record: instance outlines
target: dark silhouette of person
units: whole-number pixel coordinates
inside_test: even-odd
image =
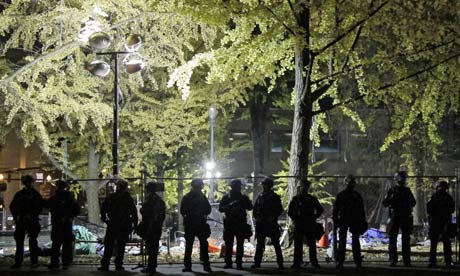
[[[219,211],[225,213],[224,224],[224,231],[223,236],[225,244],[225,264],[224,268],[232,268],[232,252],[235,237],[237,244],[236,249],[236,261],[237,269],[242,269],[242,260],[244,252],[244,239],[250,238],[250,228],[248,229],[246,210],[252,210],[253,206],[251,200],[245,195],[241,193],[242,182],[238,179],[233,179],[230,184],[231,186],[231,191],[224,195],[219,205]]]
[[[141,272],[153,274],[156,273],[157,261],[159,246],[159,242],[161,237],[163,221],[164,221],[166,213],[166,207],[164,202],[161,197],[156,194],[156,187],[157,183],[149,182],[145,188],[146,196],[145,201],[142,205],[140,212],[142,216],[142,220],[139,226],[144,225],[145,229],[144,230],[145,234],[141,237],[145,240],[148,257],[147,267]]]
[[[427,210],[429,222],[429,235],[431,243],[430,246],[430,250],[429,267],[433,268],[437,267],[436,260],[436,254],[438,241],[441,239],[443,243],[444,257],[447,268],[453,267],[452,258],[452,249],[449,228],[452,221],[452,214],[455,210],[455,204],[453,198],[448,192],[449,186],[447,182],[442,180],[437,182],[436,187],[436,191],[432,196],[430,200],[427,204]]]
[[[100,271],[108,271],[111,257],[116,243],[115,269],[118,271],[124,271],[123,262],[125,247],[130,235],[137,225],[138,219],[136,206],[133,199],[129,193],[128,188],[128,181],[121,179],[115,181],[116,191],[107,197],[104,201],[101,207],[101,220],[106,223],[107,227],[104,239],[104,253],[101,262],[101,266],[97,269]]]
[[[336,200],[333,207],[333,215],[334,227],[339,228],[339,239],[338,248],[336,256],[336,267],[342,269],[345,258],[346,245],[347,237],[347,231],[350,231],[352,235],[352,247],[353,257],[356,267],[360,268],[362,263],[361,250],[359,236],[367,230],[368,225],[366,220],[363,199],[361,195],[355,189],[356,181],[354,175],[349,175],[343,180],[346,187],[344,190],[337,194]]]
[[[184,267],[183,272],[191,272],[192,270],[191,256],[195,237],[199,238],[200,246],[200,260],[202,261],[204,270],[211,273],[211,269],[209,261],[208,248],[208,242],[207,240],[211,234],[210,227],[207,223],[207,217],[211,212],[211,207],[206,197],[202,192],[204,184],[202,179],[193,179],[191,183],[191,191],[184,196],[181,203],[180,212],[182,214],[183,218],[185,237]]]
[[[80,209],[72,193],[66,189],[69,187],[67,182],[59,179],[56,183],[56,193],[47,201],[45,201],[45,206],[50,209],[52,226],[51,235],[52,246],[51,251],[51,258],[49,268],[51,269],[55,269],[59,268],[59,258],[62,245],[62,263],[64,270],[71,264],[73,257],[73,242],[76,240],[72,230],[73,220],[79,213]]]
[[[410,252],[410,236],[413,225],[412,209],[416,205],[416,201],[410,189],[406,186],[407,178],[407,172],[403,171],[400,171],[395,174],[394,179],[397,185],[389,189],[385,198],[382,202],[384,206],[389,208],[390,223],[388,232],[389,234],[389,254],[390,266],[396,266],[398,260],[397,249],[397,236],[400,228],[401,229],[402,241],[402,252],[404,265],[407,267],[411,267]]]
[[[317,257],[316,238],[315,232],[316,228],[316,219],[320,217],[323,212],[323,208],[316,197],[308,193],[308,191],[311,185],[311,182],[307,180],[302,180],[300,190],[300,192],[292,198],[288,208],[288,214],[294,223],[294,259],[292,268],[299,269],[303,259],[303,244],[305,239],[309,249],[309,256],[311,265],[316,268],[320,268]]]
[[[14,239],[16,243],[15,262],[12,268],[19,268],[22,264],[24,256],[24,241],[26,232],[29,238],[30,257],[31,267],[34,268],[38,266],[38,260],[39,250],[37,238],[40,232],[41,228],[39,221],[39,216],[43,207],[43,199],[41,196],[32,186],[35,180],[32,176],[28,175],[21,176],[21,181],[24,186],[25,187],[15,194],[9,207],[15,223]]]
[[[269,237],[275,250],[277,262],[279,269],[283,269],[283,257],[279,241],[280,237],[280,228],[278,221],[279,216],[283,213],[283,209],[280,196],[275,193],[272,189],[274,185],[273,179],[266,177],[261,183],[263,191],[258,197],[254,205],[253,216],[256,223],[256,232],[255,236],[257,241],[254,263],[250,268],[260,268],[261,262],[265,247],[266,238]]]

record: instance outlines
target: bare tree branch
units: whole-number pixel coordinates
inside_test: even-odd
[[[378,7],[373,11],[366,17],[358,21],[353,25],[346,31],[337,37],[327,44],[317,52],[319,54],[323,52],[350,34],[353,30],[357,28],[366,22],[372,17],[380,11],[385,5],[389,3],[388,1],[385,1]]]
[[[278,17],[273,11],[273,10],[268,7],[265,8],[273,15],[275,19],[283,25],[288,32],[295,36],[297,34],[288,26],[280,19]]]
[[[376,89],[370,90],[373,91],[379,91],[387,89],[393,87],[406,80],[413,78],[422,74],[426,72],[430,72],[433,69],[439,66],[452,60],[460,57],[460,52],[456,54],[446,58],[437,63],[423,69],[413,72],[413,73],[406,76],[402,77],[391,83],[381,86]],[[366,95],[367,94],[363,94],[356,97],[352,98],[349,99],[339,103],[333,104],[330,108],[317,110],[312,112],[313,115],[324,113],[333,109],[339,106],[345,105],[355,101],[363,99]]]

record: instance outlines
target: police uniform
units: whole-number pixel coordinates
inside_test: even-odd
[[[346,189],[337,194],[336,200],[333,207],[333,220],[335,225],[333,225],[339,229],[339,239],[338,250],[336,256],[337,266],[341,268],[345,259],[346,244],[347,238],[347,231],[349,230],[352,235],[352,249],[354,261],[357,267],[360,267],[362,262],[359,235],[364,233],[368,226],[366,221],[363,200],[362,196],[351,186],[349,184]]]
[[[106,198],[103,203],[101,209],[101,218],[107,225],[104,241],[104,252],[99,270],[103,271],[107,271],[109,267],[110,259],[112,255],[115,243],[117,244],[115,263],[116,269],[118,271],[123,271],[123,259],[125,250],[125,246],[128,240],[130,235],[137,224],[138,219],[137,214],[137,210],[133,199],[127,190],[127,183],[123,181],[123,183],[117,182],[117,191]]]
[[[26,175],[22,179],[24,185],[27,186],[15,194],[9,208],[14,219],[16,225],[14,233],[14,238],[16,243],[15,262],[14,267],[20,267],[23,261],[24,251],[24,241],[26,232],[29,238],[30,257],[31,265],[33,266],[37,265],[39,251],[37,238],[41,229],[39,221],[39,216],[43,207],[43,200],[41,196],[32,186],[34,179],[30,176]]]
[[[390,218],[389,233],[389,257],[391,266],[395,266],[398,260],[397,251],[397,236],[400,228],[401,229],[402,241],[402,253],[405,266],[411,266],[410,255],[410,236],[413,225],[412,209],[416,205],[416,201],[411,191],[408,187],[404,186],[406,177],[405,175],[399,172],[394,178],[400,178],[397,186],[391,187],[382,203],[384,206],[389,207]]]
[[[452,214],[455,209],[455,204],[453,198],[447,193],[448,183],[442,180],[438,185],[444,185],[446,189],[442,188],[438,189],[427,204],[427,210],[429,217],[429,235],[431,243],[430,248],[430,267],[436,267],[436,254],[438,241],[441,239],[443,243],[444,255],[445,262],[448,267],[452,266],[452,250],[449,229],[452,219]]]
[[[202,186],[202,181],[195,178],[192,182],[192,190],[184,196],[181,202],[180,212],[184,219],[184,228],[186,244],[185,243],[184,264],[184,271],[191,271],[191,256],[195,237],[199,238],[200,246],[200,258],[206,271],[210,269],[209,257],[208,252],[208,239],[211,233],[209,225],[207,223],[207,217],[211,212],[211,207],[205,195],[201,191],[201,189],[194,189],[193,186],[196,183]]]
[[[248,197],[239,191],[231,191],[224,195],[219,205],[219,211],[225,213],[224,224],[224,231],[223,236],[225,244],[225,258],[226,268],[232,267],[232,251],[235,237],[237,242],[236,251],[236,260],[237,268],[241,269],[243,255],[244,253],[244,239],[247,238],[249,239],[251,235],[250,227],[247,223],[247,217],[246,210],[252,210],[253,206],[252,203]],[[234,184],[231,185],[241,185],[240,180],[236,180]]]
[[[288,212],[289,217],[294,221],[294,255],[293,268],[299,268],[303,258],[303,242],[305,237],[308,247],[309,245],[309,256],[312,266],[319,267],[317,257],[315,232],[316,228],[316,220],[323,212],[323,208],[317,199],[317,198],[305,192],[303,192],[293,197],[289,205]]]
[[[65,190],[67,184],[62,181],[58,181],[57,186],[58,188],[55,195],[50,198],[51,199],[44,204],[50,209],[52,226],[51,235],[52,244],[50,268],[57,268],[59,265],[59,258],[61,247],[62,245],[62,262],[63,266],[67,266],[71,264],[72,260],[73,242],[75,238],[72,231],[73,218],[77,216],[79,212],[79,207],[73,195],[70,191]]]
[[[145,188],[148,194],[140,210],[142,216],[142,220],[138,227],[145,227],[143,238],[145,240],[148,257],[148,264],[147,269],[143,270],[143,272],[148,272],[153,273],[156,271],[157,263],[157,259],[159,247],[159,242],[161,237],[162,229],[162,225],[165,218],[166,207],[164,202],[155,192],[153,187],[151,187],[155,185],[152,183]]]
[[[253,215],[256,222],[256,232],[255,236],[257,241],[253,268],[260,267],[265,246],[266,237],[270,238],[275,250],[278,265],[281,269],[283,266],[283,257],[279,241],[280,237],[280,227],[278,223],[278,217],[283,213],[283,209],[280,196],[276,194],[272,189],[261,193],[256,200],[254,206]],[[261,185],[265,185],[263,181]],[[269,184],[267,185],[273,186],[273,184]]]

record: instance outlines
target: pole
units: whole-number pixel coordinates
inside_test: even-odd
[[[210,118],[210,158],[211,162],[213,165],[214,166],[215,162],[214,161],[214,130],[215,120],[214,118]],[[212,175],[212,179],[210,179],[210,188],[209,201],[213,204],[215,200],[214,196],[215,190],[215,180],[213,179],[214,175],[214,174]],[[213,174],[214,173],[214,167],[213,166],[212,170]]]
[[[118,108],[119,110],[118,91],[119,90],[118,83],[118,73],[119,69],[118,62],[118,53],[112,53],[112,58],[115,62],[114,69],[114,88],[113,92],[114,96],[113,117],[114,117],[113,122],[113,137],[112,146],[113,168],[113,175],[116,176],[119,174],[119,169],[118,162],[119,157],[118,155],[119,151],[118,147],[119,137],[119,115]]]

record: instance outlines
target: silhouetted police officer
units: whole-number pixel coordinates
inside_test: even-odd
[[[259,268],[261,264],[263,253],[265,249],[265,243],[266,237],[270,238],[275,250],[278,266],[280,269],[284,268],[283,263],[283,257],[279,241],[280,235],[280,228],[278,222],[278,218],[283,212],[280,196],[275,193],[272,189],[274,182],[272,178],[265,178],[262,182],[263,192],[258,197],[254,205],[253,215],[256,222],[256,232],[255,236],[257,241],[255,254],[253,268]]]
[[[140,212],[142,216],[142,221],[139,226],[142,224],[145,226],[145,233],[142,238],[145,240],[148,257],[148,261],[147,268],[143,269],[142,272],[152,274],[156,272],[158,251],[159,249],[159,243],[162,232],[162,225],[165,218],[166,209],[164,201],[156,194],[156,183],[151,182],[147,184],[145,188],[146,194],[145,202],[142,205]]]
[[[316,229],[316,220],[323,212],[323,208],[317,199],[317,198],[308,193],[311,183],[307,180],[303,180],[301,184],[300,191],[297,195],[293,197],[289,205],[288,212],[289,217],[294,221],[294,259],[292,267],[296,269],[300,268],[303,258],[303,244],[305,238],[309,248],[309,256],[311,265],[316,268],[320,268],[317,258],[315,231]]]
[[[449,226],[452,220],[452,214],[455,209],[454,199],[447,193],[449,186],[446,181],[438,181],[436,185],[436,191],[427,204],[427,212],[429,216],[429,235],[431,243],[430,248],[430,254],[429,267],[437,267],[436,260],[436,254],[438,241],[441,239],[443,243],[444,255],[445,262],[447,267],[453,267],[452,260],[452,250],[449,230]]]
[[[412,209],[416,205],[416,201],[410,189],[406,186],[407,172],[403,171],[400,171],[395,174],[394,179],[398,185],[391,187],[383,201],[383,205],[389,208],[390,221],[389,230],[389,252],[390,266],[396,266],[398,260],[397,251],[397,236],[400,228],[401,229],[402,241],[402,249],[403,261],[405,266],[411,266],[410,253],[410,236],[413,225]]]
[[[236,257],[236,261],[237,269],[242,269],[242,260],[244,252],[244,238],[250,238],[250,228],[248,229],[246,210],[252,210],[253,206],[249,198],[241,193],[242,182],[238,179],[235,179],[230,182],[231,187],[231,191],[223,196],[219,206],[219,211],[225,213],[224,224],[224,234],[223,234],[225,245],[225,264],[224,268],[232,268],[232,252],[235,237],[237,242]]]
[[[128,191],[128,181],[120,179],[115,182],[116,188],[116,192],[108,196],[104,201],[101,208],[101,220],[107,224],[107,227],[104,242],[104,253],[101,261],[101,265],[97,270],[104,271],[108,271],[111,257],[116,243],[116,249],[115,267],[117,271],[124,271],[123,264],[123,259],[125,250],[125,246],[128,240],[130,235],[137,224],[138,219],[137,214],[137,210],[133,199]]]
[[[35,180],[32,176],[28,175],[21,176],[21,181],[24,186],[24,188],[15,194],[10,205],[10,210],[16,225],[14,233],[14,238],[16,243],[15,262],[12,268],[18,268],[22,265],[24,253],[24,241],[26,232],[29,237],[30,259],[32,268],[37,266],[39,249],[38,246],[37,238],[41,229],[39,221],[39,216],[42,210],[43,204],[43,200],[41,196],[32,186]]]
[[[191,183],[192,190],[183,197],[180,210],[184,220],[184,228],[186,244],[185,246],[184,261],[184,267],[183,272],[191,272],[191,256],[195,237],[198,237],[200,244],[200,259],[203,263],[204,271],[211,272],[211,269],[209,261],[208,248],[208,243],[207,239],[211,233],[209,225],[207,223],[207,217],[211,212],[211,207],[206,197],[201,191],[204,184],[202,179],[193,179]]]
[[[339,228],[339,244],[336,256],[336,267],[340,269],[343,268],[343,264],[345,259],[346,243],[347,239],[347,231],[349,230],[352,235],[352,248],[354,261],[357,268],[361,267],[362,262],[359,235],[364,233],[368,226],[366,221],[363,201],[362,197],[358,192],[354,190],[356,183],[354,175],[349,175],[343,180],[346,187],[344,190],[337,194],[333,209],[333,215],[334,227]]]
[[[59,267],[59,257],[62,245],[62,264],[65,269],[71,264],[73,251],[73,241],[76,239],[72,232],[73,218],[79,214],[79,207],[72,193],[67,190],[68,183],[62,180],[58,180],[56,183],[56,193],[49,200],[45,202],[45,206],[50,209],[52,226],[51,235],[52,244],[51,253],[51,259],[49,267],[51,269],[55,269]]]

